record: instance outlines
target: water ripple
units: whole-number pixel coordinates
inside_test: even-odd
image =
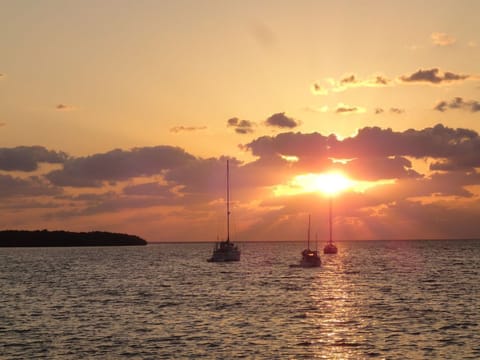
[[[191,358],[286,359],[453,358],[480,359],[480,283],[480,241],[399,242],[359,242],[341,243],[339,254],[322,257],[322,267],[318,269],[289,268],[289,264],[297,262],[302,243],[265,243],[243,244],[243,261],[233,264],[212,264],[205,261],[212,249],[208,244],[168,244],[126,248],[80,248],[0,249],[0,359],[82,359],[86,358],[179,359]],[[185,259],[185,252],[195,254],[194,259]]]

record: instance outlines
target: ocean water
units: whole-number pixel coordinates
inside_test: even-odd
[[[322,267],[313,269],[289,268],[290,264],[298,263],[303,243],[242,243],[242,259],[239,263],[207,263],[213,244],[153,244],[143,247],[35,248],[0,248],[0,359],[287,359],[480,359],[480,241],[367,241],[363,242],[338,242],[339,254],[322,256]]]

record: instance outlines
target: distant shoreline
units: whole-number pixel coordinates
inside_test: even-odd
[[[97,231],[89,232],[56,231],[40,230],[31,231],[25,230],[4,230],[0,232],[0,247],[66,247],[89,246],[137,246],[148,245],[145,240],[135,235]]]

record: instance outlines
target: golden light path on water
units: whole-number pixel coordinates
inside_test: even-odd
[[[317,274],[317,278],[312,284],[310,294],[315,310],[312,314],[307,313],[307,317],[315,324],[313,328],[323,335],[312,334],[313,341],[311,345],[316,351],[315,358],[324,359],[357,359],[362,355],[358,347],[366,342],[365,334],[358,330],[366,325],[359,323],[355,304],[358,299],[355,299],[355,292],[352,284],[345,275],[348,271],[339,260],[340,255],[338,256],[323,257],[323,272]],[[325,262],[329,263],[325,270]]]

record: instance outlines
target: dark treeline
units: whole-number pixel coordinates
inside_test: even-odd
[[[66,246],[120,246],[145,245],[148,243],[139,237],[134,235],[96,231],[92,232],[79,232],[38,230],[34,231],[16,230],[5,230],[0,232],[0,247],[43,247]]]

